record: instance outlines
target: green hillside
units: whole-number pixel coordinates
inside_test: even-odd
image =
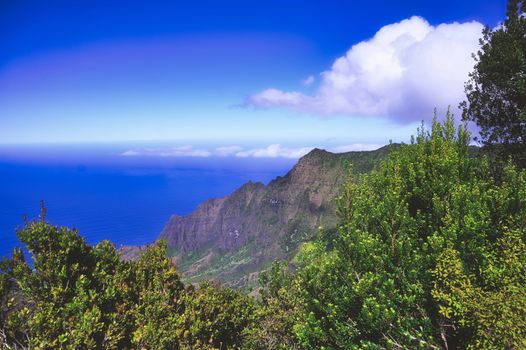
[[[273,260],[290,260],[296,253],[301,243],[313,239],[322,227],[326,230],[334,230],[338,221],[336,210],[336,198],[341,192],[351,170],[354,175],[354,181],[361,174],[370,172],[397,145],[390,145],[375,151],[361,152],[350,152],[337,154],[318,149],[313,150],[302,158],[298,162],[285,176],[276,178],[266,186],[260,183],[246,183],[227,197],[209,200],[198,207],[195,212],[185,217],[173,216],[168,223],[159,238],[167,241],[168,249],[185,281],[190,282],[198,282],[208,278],[235,287],[253,287],[261,270],[268,268]]]

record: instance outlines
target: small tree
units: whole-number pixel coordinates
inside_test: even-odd
[[[509,0],[506,20],[496,29],[485,28],[480,42],[481,48],[474,57],[476,61],[474,70],[465,86],[467,98],[460,106],[463,110],[463,118],[476,123],[480,128],[480,141],[487,145],[501,145],[507,154],[513,154],[519,160],[525,160],[524,154],[526,150],[526,18],[524,14],[526,10],[526,0]]]

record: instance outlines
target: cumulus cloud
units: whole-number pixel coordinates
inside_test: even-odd
[[[243,150],[243,148],[238,146],[223,146],[225,147],[220,147],[216,148],[214,154],[222,157],[234,155],[239,152]]]
[[[314,76],[311,75],[309,76],[303,80],[302,79],[302,84],[305,86],[309,86],[313,84],[315,81],[315,80]]]
[[[475,63],[471,54],[477,51],[483,25],[477,22],[451,23],[432,26],[425,19],[416,16],[383,27],[370,39],[352,46],[345,55],[335,60],[330,69],[321,74],[321,80],[314,94],[310,95],[299,92],[270,88],[249,97],[247,103],[257,108],[284,107],[295,111],[324,116],[339,114],[355,116],[376,116],[389,117],[400,122],[406,122],[428,118],[436,106],[441,113],[450,105],[455,108],[464,97],[464,84]]]
[[[122,153],[121,156],[145,156],[168,157],[208,157],[213,154],[210,151],[201,149],[196,149],[191,146],[179,146],[181,147],[161,148],[149,148],[129,150]]]
[[[284,92],[280,90],[272,88],[269,88],[255,95],[249,96],[249,103],[257,107],[262,108],[266,108],[278,106],[285,107],[289,107],[300,110],[304,109],[306,110],[308,105],[311,103],[311,98],[301,93],[297,92]]]
[[[306,154],[314,148],[310,147],[290,148],[284,147],[279,144],[272,144],[265,148],[259,148],[247,150],[236,153],[236,156],[246,158],[246,157],[265,158],[298,158]]]

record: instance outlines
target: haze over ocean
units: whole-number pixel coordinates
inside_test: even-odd
[[[0,256],[10,256],[13,248],[21,246],[14,229],[23,226],[23,214],[30,219],[38,218],[41,200],[45,201],[48,221],[58,225],[76,228],[92,245],[106,238],[118,245],[138,245],[154,242],[170,216],[175,213],[182,215],[192,212],[199,203],[209,198],[227,195],[248,180],[267,183],[276,176],[285,174],[296,161],[295,159],[264,159],[228,157],[122,157],[119,147],[95,146],[8,146],[1,146],[0,154]]]

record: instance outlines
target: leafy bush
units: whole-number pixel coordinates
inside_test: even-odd
[[[136,261],[127,262],[120,260],[114,246],[105,240],[92,248],[75,230],[53,226],[42,220],[28,223],[18,234],[32,256],[32,266],[26,263],[21,250],[15,250],[12,261],[6,262],[0,270],[0,294],[3,312],[9,283],[13,276],[24,300],[18,302],[16,312],[2,313],[0,319],[0,331],[6,348],[10,343],[26,348],[44,349],[67,348],[98,349],[176,349],[183,348],[196,349],[233,348],[242,342],[242,331],[251,321],[254,305],[253,301],[235,291],[213,287],[207,284],[196,289],[192,286],[185,288],[171,260],[166,257],[166,246],[164,242],[159,242],[147,248]]]
[[[294,304],[294,289],[292,284],[294,281],[294,274],[287,270],[287,264],[283,262],[274,262],[269,270],[265,271],[260,274],[260,284],[262,287],[260,295],[261,301],[255,315],[257,321],[253,323],[253,327],[249,328],[245,331],[247,335],[244,345],[244,349],[261,350],[293,350],[301,348],[297,342],[293,329],[297,316]]]
[[[430,132],[421,129],[410,145],[405,145],[392,152],[388,159],[369,175],[363,176],[357,185],[350,181],[339,200],[342,220],[338,233],[329,241],[321,239],[305,244],[296,260],[301,265],[291,286],[295,313],[294,333],[301,345],[308,349],[409,348],[521,348],[525,346],[526,322],[526,252],[524,248],[526,221],[526,172],[520,172],[509,162],[499,174],[491,173],[487,160],[468,156],[469,135],[463,126],[457,129],[449,114],[444,124],[435,121]]]

